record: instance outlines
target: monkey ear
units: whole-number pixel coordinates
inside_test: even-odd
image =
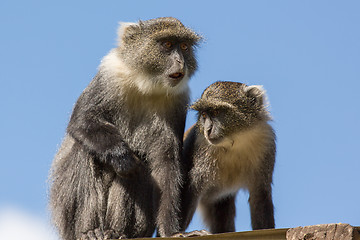
[[[264,86],[258,85],[253,85],[249,86],[246,86],[244,90],[245,90],[246,95],[251,98],[254,98],[255,102],[259,104],[260,105],[267,105],[267,101],[266,92],[263,87]]]
[[[133,39],[140,29],[140,25],[138,23],[130,22],[119,22],[120,25],[118,29],[118,46],[121,46],[124,41],[125,43],[127,39]]]

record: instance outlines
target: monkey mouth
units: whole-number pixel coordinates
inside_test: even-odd
[[[216,136],[218,137],[212,137],[208,135],[205,132],[205,137],[210,145],[216,146],[219,147],[231,147],[233,144],[233,140],[230,139],[226,137],[222,137]]]
[[[210,144],[212,145],[216,145],[220,143],[222,139],[222,138],[217,137],[213,137],[209,136],[209,133],[204,133],[205,137]]]
[[[221,140],[223,139],[215,138],[209,138],[207,139],[210,144],[213,145],[219,145],[222,141]]]
[[[180,72],[176,72],[176,73],[171,74],[168,76],[172,79],[176,80],[180,80],[184,77],[184,73]]]

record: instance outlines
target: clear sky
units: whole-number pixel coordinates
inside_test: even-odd
[[[277,228],[341,222],[360,226],[359,186],[360,164],[360,94],[360,2],[355,0],[340,1],[322,0],[282,1],[278,0],[230,1],[132,1],[128,0],[86,1],[82,0],[72,1],[19,0],[0,2],[0,159],[0,239],[18,239],[26,234],[31,239],[50,239],[47,230],[47,177],[50,165],[63,136],[75,101],[96,73],[101,59],[116,44],[116,33],[119,21],[134,21],[164,16],[173,16],[203,35],[206,40],[198,50],[199,71],[191,80],[192,101],[198,98],[206,87],[217,80],[229,80],[264,86],[267,91],[274,120],[272,124],[277,134],[277,160],[274,175],[273,191],[276,223]],[[251,230],[247,192],[239,192],[237,200],[236,231]],[[189,230],[204,228],[197,214]],[[188,116],[187,127],[195,122],[195,116],[192,111]],[[10,230],[15,229],[15,234],[8,235]],[[29,227],[28,222],[33,223],[34,227]]]

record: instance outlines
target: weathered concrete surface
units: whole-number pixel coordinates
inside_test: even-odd
[[[155,238],[161,240],[183,240],[187,239],[192,240],[360,240],[359,231],[360,233],[360,227],[353,227],[348,224],[325,224],[321,225],[317,225],[302,227],[291,228],[275,229],[260,230],[241,232],[236,232],[210,235],[198,237],[182,238],[178,237],[168,238]],[[149,240],[152,238],[139,238],[135,240]]]
[[[359,233],[355,228],[348,224],[323,224],[321,225],[317,225],[302,227],[292,228],[287,231],[286,236],[286,240],[360,240]]]

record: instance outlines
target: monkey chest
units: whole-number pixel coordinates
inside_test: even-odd
[[[217,172],[217,178],[219,182],[219,188],[228,191],[236,191],[242,188],[247,188],[254,179],[259,169],[263,158],[264,152],[262,147],[256,144],[252,146],[244,144],[238,146],[235,142],[234,146],[221,154],[218,154],[216,161],[218,169]]]
[[[156,149],[160,150],[168,148],[174,148],[174,146],[178,141],[179,137],[175,135],[176,130],[170,125],[165,121],[163,117],[152,113],[148,114],[144,114],[136,118],[132,117],[127,121],[122,122],[119,126],[121,134],[125,137],[126,142],[132,150],[142,154],[146,154],[155,150]]]

